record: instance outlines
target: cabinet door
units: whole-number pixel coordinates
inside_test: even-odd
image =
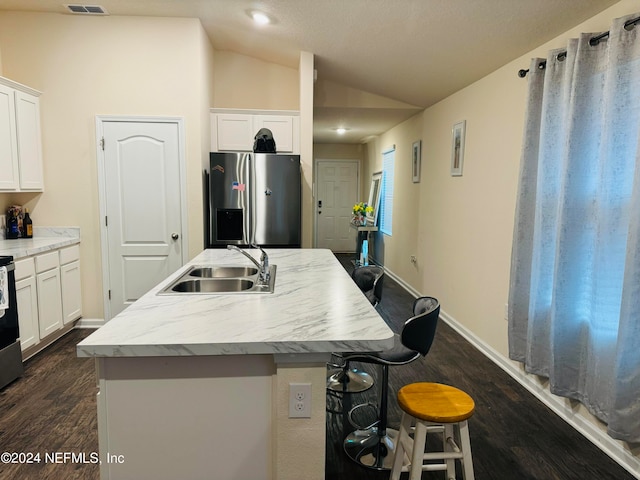
[[[294,134],[293,117],[284,115],[254,115],[254,128],[255,132],[262,128],[266,128],[272,131],[276,146],[276,151],[279,153],[294,153]]]
[[[43,191],[42,149],[41,144],[40,119],[39,98],[23,92],[16,91],[15,101],[16,103],[16,114],[18,146],[18,155],[20,167],[19,171],[20,175],[20,190]]]
[[[50,334],[63,327],[62,304],[62,298],[60,278],[60,267],[56,268],[37,274],[37,294],[39,309],[39,330],[41,339]]]
[[[14,90],[4,85],[0,85],[0,190],[15,190],[19,187],[18,178],[18,155],[16,137],[16,126],[15,109]]]
[[[36,280],[34,276],[31,276],[16,282],[16,295],[19,325],[19,333],[22,350],[37,344],[40,339],[39,333],[38,312],[36,288]]]
[[[252,115],[244,114],[217,114],[215,117],[215,131],[212,140],[217,137],[217,148],[212,151],[253,151],[253,144],[255,133],[252,120]]]
[[[65,325],[79,318],[82,314],[81,280],[80,275],[80,261],[75,261],[60,267],[62,296],[63,321]]]

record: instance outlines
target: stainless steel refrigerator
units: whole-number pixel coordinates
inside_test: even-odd
[[[204,173],[205,248],[220,247],[230,244],[245,246],[253,244],[270,247],[301,247],[301,175],[299,155],[252,153],[210,153],[210,166]]]

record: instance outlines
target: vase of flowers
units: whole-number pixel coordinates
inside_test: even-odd
[[[359,202],[353,206],[352,213],[353,215],[351,223],[355,226],[362,226],[366,225],[366,215],[373,212],[373,207],[370,206],[363,202]]]

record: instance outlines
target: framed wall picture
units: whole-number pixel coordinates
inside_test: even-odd
[[[368,204],[369,206],[373,207],[373,211],[365,216],[369,225],[376,226],[377,222],[377,215],[379,207],[380,201],[382,175],[382,171],[372,173],[372,177],[369,195]]]
[[[421,161],[421,140],[417,140],[419,141],[414,142],[412,146],[412,179],[413,183],[420,183]]]
[[[465,131],[466,121],[457,122],[453,127],[452,132],[452,142],[451,165],[451,176],[462,176],[462,172],[464,157]]]

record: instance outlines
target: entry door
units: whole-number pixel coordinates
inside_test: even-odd
[[[183,264],[183,249],[181,207],[181,159],[180,132],[181,124],[177,121],[158,122],[134,121],[103,121],[102,125],[103,139],[105,236],[107,241],[108,273],[102,277],[107,280],[105,319],[112,318],[177,269]]]
[[[345,161],[317,160],[317,194],[316,199],[317,239],[316,244],[318,248],[327,248],[337,252],[354,252],[356,247],[356,230],[350,227],[353,205],[358,202],[358,171],[359,165],[358,161],[343,160]]]

